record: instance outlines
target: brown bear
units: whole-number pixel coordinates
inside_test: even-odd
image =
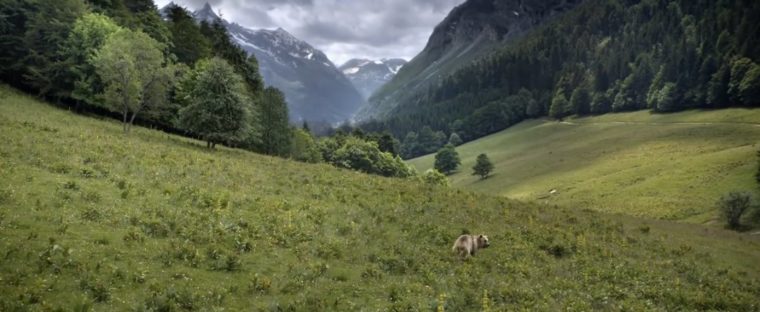
[[[490,243],[488,237],[484,235],[469,235],[465,234],[458,237],[453,246],[452,251],[456,252],[460,257],[465,258],[468,256],[474,256],[477,250],[482,248],[486,248],[490,246]]]

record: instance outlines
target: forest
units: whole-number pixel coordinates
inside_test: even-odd
[[[186,9],[176,5],[170,6],[162,17],[152,0],[85,1],[81,0],[1,0],[0,13],[3,17],[0,28],[0,78],[5,83],[78,112],[116,117],[123,121],[125,133],[134,123],[203,139],[211,148],[219,143],[273,155],[286,156],[290,150],[291,132],[285,100],[278,90],[264,87],[256,59],[248,55],[229,39],[226,29],[219,21],[197,23]]]
[[[203,140],[210,149],[218,144],[306,162],[327,162],[335,166],[379,175],[407,177],[417,174],[400,160],[392,136],[379,134],[370,136],[359,135],[337,136],[317,140],[306,123],[300,128],[289,125],[288,105],[283,94],[279,89],[265,86],[260,74],[257,60],[232,42],[224,25],[218,20],[196,22],[191,12],[177,5],[171,5],[161,13],[151,0],[117,0],[111,1],[85,0],[0,0],[0,15],[5,16],[0,25],[0,78],[2,82],[80,113],[111,117],[122,121],[124,133],[130,132],[133,123]]]
[[[562,118],[572,115],[593,115],[624,111],[647,110],[663,113],[694,109],[707,109],[756,106],[760,105],[760,24],[760,3],[756,1],[661,1],[591,0],[526,35],[520,40],[441,79],[436,83],[418,92],[408,92],[387,119],[368,121],[359,126],[367,131],[389,131],[402,141],[403,157],[410,158],[429,153],[428,149],[414,147],[430,143],[416,140],[425,126],[445,136],[455,134],[467,142],[504,129],[525,119],[541,117]]]

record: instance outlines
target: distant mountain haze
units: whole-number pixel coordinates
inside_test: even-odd
[[[367,99],[378,89],[393,78],[398,72],[408,61],[401,59],[384,59],[380,60],[358,59],[352,59],[347,62],[339,67],[339,68],[361,93]]]
[[[227,29],[232,40],[247,52],[255,56],[259,62],[260,72],[266,84],[280,89],[285,95],[292,121],[306,121],[336,123],[351,119],[357,110],[366,103],[364,98],[349,80],[335,66],[322,51],[315,48],[308,43],[295,37],[282,28],[274,30],[258,29],[250,29],[235,23],[231,23],[219,17],[212,6],[207,3],[193,14],[196,20],[211,22],[219,18]]]

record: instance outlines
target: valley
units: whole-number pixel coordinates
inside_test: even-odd
[[[608,114],[603,116],[567,119],[561,122],[546,120],[529,120],[500,132],[457,147],[463,162],[459,171],[450,177],[453,185],[459,188],[524,200],[567,206],[582,206],[594,210],[655,218],[701,223],[714,223],[719,217],[717,202],[721,196],[732,191],[746,191],[758,195],[755,177],[757,144],[760,140],[760,110],[728,109],[709,111],[691,111],[669,114],[653,114],[644,111],[630,113]],[[493,175],[484,181],[471,174],[475,159],[481,153],[487,153],[496,167]],[[409,161],[421,172],[433,166],[433,154]]]
[[[760,275],[755,261],[760,257],[759,238],[715,228],[593,212],[583,206],[560,207],[429,186],[413,180],[374,177],[321,164],[305,164],[228,148],[206,149],[203,142],[138,127],[125,136],[118,122],[80,116],[40,102],[7,87],[0,87],[0,128],[6,139],[0,150],[0,310],[235,310],[444,310],[453,311],[491,309],[713,310],[753,311],[757,309]],[[451,243],[463,231],[489,234],[492,245],[465,262],[451,254]]]
[[[0,0],[0,277],[0,311],[726,311],[760,311],[760,46],[760,1],[615,0],[265,1],[120,0]]]

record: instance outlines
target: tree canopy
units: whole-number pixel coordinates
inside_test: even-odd
[[[434,167],[437,171],[444,173],[448,175],[455,171],[461,163],[459,156],[454,146],[450,144],[446,144],[443,148],[439,150],[435,156],[435,160]]]
[[[249,99],[246,94],[246,90],[243,80],[225,60],[215,57],[206,61],[197,62],[193,73],[187,77],[193,81],[185,84],[193,86],[188,95],[188,101],[189,105],[181,110],[179,122],[182,127],[201,137],[209,147],[214,147],[218,143],[228,143],[243,140],[246,136],[251,114],[248,104]]]
[[[108,37],[99,51],[90,59],[100,78],[105,83],[104,105],[108,108],[121,112],[124,125],[124,131],[128,132],[137,115],[145,108],[162,104],[166,101],[166,90],[172,77],[162,52],[163,45],[141,31],[132,31],[128,29],[120,29]]]
[[[473,175],[477,175],[481,177],[481,179],[486,179],[490,175],[494,168],[494,166],[486,154],[479,154],[476,160],[476,163],[473,168]]]

